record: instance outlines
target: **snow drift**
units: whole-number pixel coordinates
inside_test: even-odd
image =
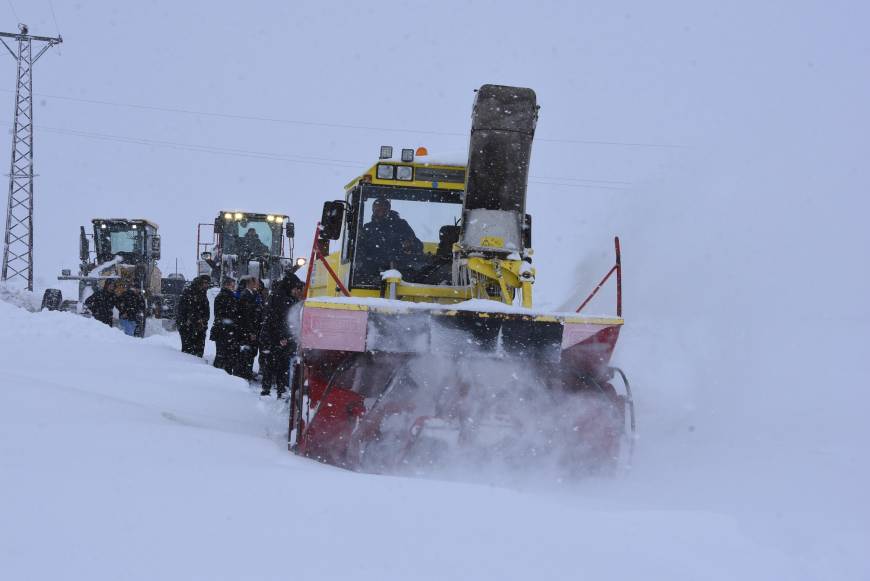
[[[62,313],[33,313],[0,302],[0,336],[5,385],[0,392],[0,434],[3,505],[0,561],[9,578],[166,579],[275,579],[282,578],[429,579],[464,578],[489,579],[568,578],[580,575],[612,580],[650,575],[674,579],[812,579],[830,571],[840,578],[861,578],[867,529],[841,511],[829,511],[832,489],[816,478],[813,496],[783,495],[780,482],[761,480],[762,487],[748,487],[746,477],[730,481],[726,473],[747,471],[738,455],[722,455],[720,471],[702,475],[687,468],[686,448],[659,451],[655,457],[676,460],[664,465],[641,464],[628,478],[567,485],[546,480],[517,489],[350,473],[289,455],[284,447],[285,412],[274,403],[259,401],[245,383],[179,352],[171,335],[137,340],[84,318]],[[758,443],[774,457],[781,452],[780,442]],[[646,442],[648,451],[670,442]]]

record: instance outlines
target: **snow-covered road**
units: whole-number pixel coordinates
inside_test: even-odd
[[[0,301],[0,360],[4,385],[0,391],[0,570],[4,579],[168,580],[273,579],[670,579],[867,579],[870,571],[864,552],[870,539],[863,506],[847,511],[853,489],[847,486],[841,499],[826,476],[785,490],[779,477],[747,471],[742,450],[726,447],[719,463],[692,465],[696,448],[675,436],[679,429],[640,410],[653,432],[641,441],[636,470],[626,478],[565,484],[545,480],[512,487],[354,474],[290,455],[285,446],[286,420],[279,405],[260,401],[245,383],[179,352],[173,335],[136,340],[87,319],[60,313],[31,313]]]

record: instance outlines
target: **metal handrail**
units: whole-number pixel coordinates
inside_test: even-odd
[[[330,265],[319,248],[319,236],[321,229],[321,224],[319,221],[316,226],[316,230],[308,267],[305,286],[303,296],[307,298],[311,284],[313,271],[315,260],[319,260],[325,268],[332,279],[333,279],[343,295],[349,297],[351,294]]]
[[[615,272],[617,276],[616,303],[617,316],[622,317],[622,280],[621,257],[621,253],[619,237],[614,237],[615,255],[615,263],[598,284],[576,310],[575,312],[579,313],[594,297],[603,286]]]

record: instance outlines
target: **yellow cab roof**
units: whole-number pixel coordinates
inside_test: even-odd
[[[399,159],[380,159],[366,171],[345,185],[345,190],[351,189],[362,181],[377,185],[424,188],[429,189],[441,189],[462,191],[465,187],[465,164],[452,159],[439,159],[433,156],[418,156],[411,162],[403,162]],[[413,168],[413,180],[383,179],[377,177],[378,166],[383,164],[398,166],[409,166]],[[438,180],[438,176],[450,176],[449,181]]]

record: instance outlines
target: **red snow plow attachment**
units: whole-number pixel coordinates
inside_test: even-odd
[[[296,375],[291,433],[296,452],[335,465],[361,471],[427,473],[464,466],[478,468],[483,464],[523,468],[530,462],[554,465],[562,472],[611,472],[619,462],[630,397],[618,395],[611,383],[614,373],[609,362],[623,319],[508,312],[487,312],[483,300],[449,306],[350,297],[307,300],[303,309],[301,337],[302,363]]]

